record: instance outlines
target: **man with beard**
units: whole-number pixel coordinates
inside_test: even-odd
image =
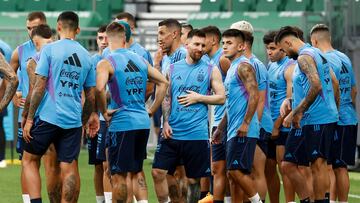
[[[225,100],[224,88],[222,84],[220,71],[212,65],[207,63],[201,59],[205,45],[205,33],[199,30],[194,30],[189,33],[188,37],[189,43],[186,48],[188,52],[185,59],[171,65],[167,70],[166,76],[171,83],[163,104],[163,136],[160,140],[155,155],[152,173],[158,200],[160,203],[169,202],[169,192],[166,177],[167,172],[178,164],[180,159],[183,161],[187,178],[196,180],[196,184],[199,185],[199,179],[210,175],[210,160],[208,134],[208,104],[223,104]],[[211,90],[215,91],[213,95],[209,95]]]

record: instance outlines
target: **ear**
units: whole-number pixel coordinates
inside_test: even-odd
[[[62,25],[60,21],[59,23],[58,21],[57,26],[56,28],[58,33],[62,30],[61,26],[62,28]]]
[[[176,38],[178,34],[178,32],[175,28],[172,33],[172,38],[175,39],[176,39]]]
[[[76,30],[76,34],[79,34],[80,32],[80,28],[79,26]]]
[[[285,40],[284,42],[287,46],[292,47],[292,43],[288,40]]]
[[[213,35],[212,38],[212,46],[215,46],[217,43],[217,41],[215,37]]]

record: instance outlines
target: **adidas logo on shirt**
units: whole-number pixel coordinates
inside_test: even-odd
[[[64,64],[69,64],[73,66],[82,67],[79,59],[76,53],[73,53],[72,55],[68,57],[68,59],[64,61]]]
[[[123,71],[128,72],[140,72],[139,68],[137,67],[135,63],[131,60],[129,60],[127,65],[126,66],[127,68]]]

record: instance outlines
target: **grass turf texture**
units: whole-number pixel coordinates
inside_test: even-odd
[[[2,197],[0,199],[0,203],[22,202],[21,196],[20,177],[20,173],[21,165],[8,165],[8,167],[4,169],[0,169],[0,192]],[[79,167],[81,179],[81,187],[79,199],[79,202],[96,202],[95,198],[95,194],[93,180],[93,175],[94,167],[87,164],[88,160],[88,155],[87,150],[82,149],[80,153],[79,162]],[[349,203],[355,203],[360,202],[360,173],[350,172],[350,179],[351,183],[350,190]],[[144,164],[144,169],[148,186],[149,192],[149,202],[153,203],[157,202],[155,192],[151,175],[151,160],[146,160]],[[43,166],[41,167],[42,187],[42,194],[43,202],[49,202],[46,190]],[[281,189],[280,202],[285,202],[283,192]],[[7,159],[11,158],[10,157],[10,152],[11,151],[7,150]],[[268,197],[266,202],[269,202]]]

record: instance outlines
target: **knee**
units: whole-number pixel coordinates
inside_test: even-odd
[[[166,172],[165,170],[157,169],[152,169],[152,176],[155,182],[157,182],[162,181],[166,179]]]
[[[97,164],[99,165],[95,165],[95,173],[100,174],[102,174],[104,172],[103,167],[101,164]]]
[[[281,164],[280,171],[281,169],[282,174],[288,174],[295,170],[298,167],[294,164],[289,162],[283,161]]]
[[[314,175],[314,173],[317,174],[324,173],[328,172],[327,166],[325,161],[323,159],[319,158],[311,164],[311,170]]]

